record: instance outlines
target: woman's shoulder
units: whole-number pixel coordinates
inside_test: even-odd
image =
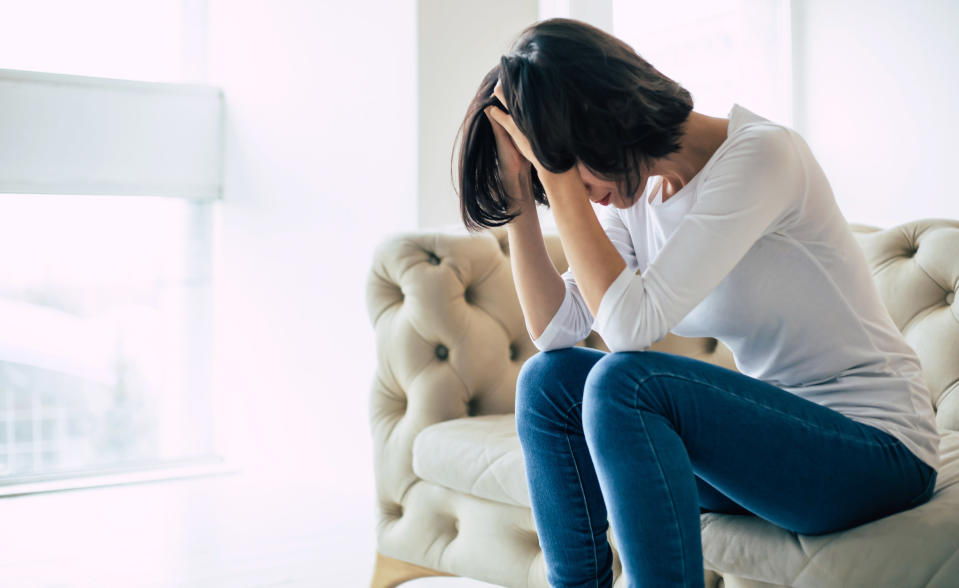
[[[799,135],[789,127],[756,115],[744,109],[733,108],[730,119],[730,127],[727,138],[710,163],[700,185],[700,190],[712,194],[713,200],[725,198],[730,205],[742,206],[745,202],[753,201],[771,206],[791,206],[802,201],[806,188],[807,180],[805,156],[796,139]],[[778,198],[768,198],[768,193],[775,193]]]
[[[743,126],[728,136],[729,150],[755,150],[761,152],[768,150],[778,151],[792,149],[795,131],[783,125],[772,122],[755,122]]]
[[[727,139],[730,148],[749,148],[762,149],[767,148],[774,149],[778,147],[793,148],[795,138],[799,136],[795,130],[784,124],[763,117],[735,103],[729,114],[730,121]]]
[[[730,168],[776,168],[782,170],[783,167],[802,166],[801,152],[798,148],[797,139],[802,139],[795,131],[786,125],[763,119],[746,122],[730,131],[711,167]]]

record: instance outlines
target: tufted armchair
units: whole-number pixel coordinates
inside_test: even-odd
[[[377,365],[370,398],[377,503],[377,552],[371,587],[386,588],[423,576],[456,575],[510,587],[547,587],[545,566],[534,525],[514,415],[515,382],[522,363],[537,351],[529,338],[512,280],[504,228],[478,234],[423,232],[392,236],[378,247],[367,283],[367,310],[376,333]],[[794,534],[753,515],[701,514],[706,586],[749,587],[959,587],[959,306],[954,303],[959,284],[959,221],[926,218],[883,230],[862,225],[849,225],[866,255],[889,313],[921,360],[940,428],[942,464],[933,498],[921,506],[842,532],[817,536]],[[685,355],[737,370],[729,349],[713,338],[689,339],[671,334],[650,348]],[[557,235],[546,235],[548,252],[560,272],[568,267]],[[625,586],[614,534],[610,528],[615,586]],[[594,331],[581,345],[608,350]]]

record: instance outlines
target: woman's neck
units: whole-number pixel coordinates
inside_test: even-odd
[[[727,137],[729,120],[725,118],[711,117],[692,111],[683,126],[683,134],[680,140],[680,150],[664,158],[656,160],[650,174],[662,176],[663,182],[662,188],[663,192],[662,202],[686,186],[703,167]]]

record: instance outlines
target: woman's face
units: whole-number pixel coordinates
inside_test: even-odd
[[[640,175],[640,184],[635,193],[628,199],[621,194],[615,182],[601,179],[590,173],[581,161],[577,161],[576,168],[586,188],[588,197],[592,202],[613,206],[620,209],[626,209],[632,206],[643,193],[648,179],[647,170],[643,169]]]

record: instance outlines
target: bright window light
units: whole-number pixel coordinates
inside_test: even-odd
[[[206,0],[33,0],[3,3],[0,21],[0,69],[41,72],[34,77],[50,91],[30,101],[21,98],[33,79],[22,72],[8,72],[3,98],[10,124],[0,126],[0,150],[8,155],[0,184],[8,192],[39,192],[34,194],[0,193],[0,495],[95,485],[95,479],[159,479],[191,467],[197,473],[218,461],[214,423],[212,372],[212,279],[213,237],[220,172],[219,102],[197,99],[199,90],[181,83],[205,83]],[[141,123],[163,119],[215,130],[209,134],[165,132],[147,132]],[[50,73],[177,84],[159,88],[112,80],[62,80]],[[164,149],[188,153],[196,144],[211,157],[187,157],[187,167],[164,158]],[[129,124],[122,120],[122,107],[137,113]],[[205,182],[214,188],[198,192],[192,188]],[[207,178],[199,183],[182,182],[182,178]]]
[[[170,462],[214,454],[208,373],[209,281],[207,222],[199,222],[214,204],[153,197],[0,194],[0,359],[0,476],[26,476]]]

